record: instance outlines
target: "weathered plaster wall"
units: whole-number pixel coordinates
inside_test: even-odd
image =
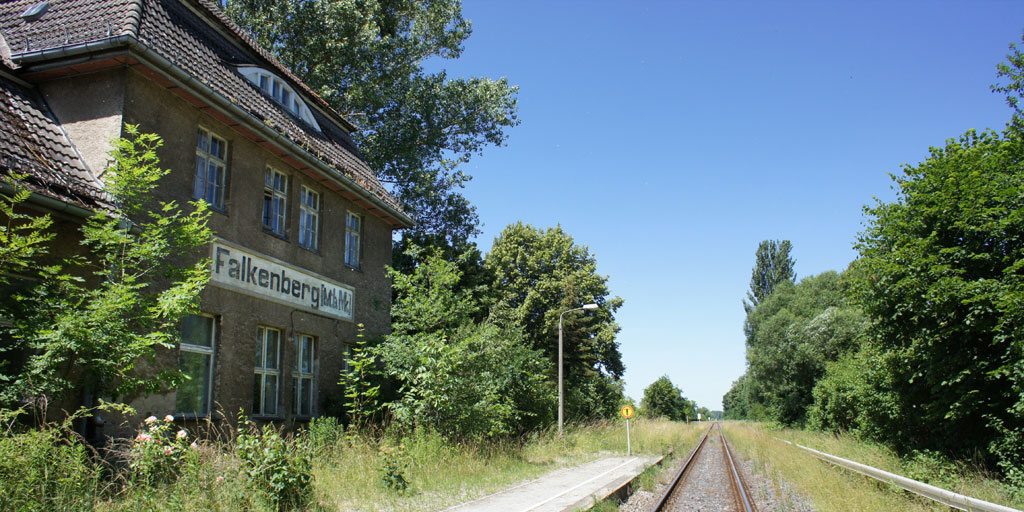
[[[107,154],[111,149],[110,141],[121,134],[122,118],[127,70],[122,68],[112,70],[50,81],[40,84],[40,89],[54,114],[65,130],[92,173],[98,177],[105,170],[108,160]]]

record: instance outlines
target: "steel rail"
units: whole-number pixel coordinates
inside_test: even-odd
[[[732,452],[729,448],[720,424],[716,422],[709,427],[676,474],[673,479],[656,504],[651,512],[662,512],[672,496],[679,487],[692,467],[694,462],[704,447],[712,429],[717,427],[729,475],[730,487],[737,505],[742,512],[758,512],[748,492],[736,467]]]
[[[741,476],[737,470],[731,450],[729,448],[720,424],[716,423],[719,433],[725,458],[729,467],[731,477],[730,481],[737,503],[741,508],[743,512],[756,512],[756,507],[753,501],[750,497],[747,489],[743,483]]]
[[[668,487],[664,492],[652,510],[652,512],[661,512],[667,503],[669,498],[674,492],[676,488],[690,468],[696,457],[702,449],[710,432],[712,427],[710,425],[692,451],[689,454],[686,460],[677,472]]]

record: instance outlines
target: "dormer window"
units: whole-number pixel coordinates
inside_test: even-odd
[[[312,115],[307,105],[286,82],[268,71],[254,66],[239,67],[239,72],[249,81],[260,89],[268,96],[274,99],[278,104],[316,130],[321,131],[320,127]]]

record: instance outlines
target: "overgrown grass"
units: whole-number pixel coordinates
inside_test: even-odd
[[[818,460],[804,450],[775,439],[782,439],[977,498],[1017,508],[1024,508],[1021,497],[1013,498],[1011,489],[975,466],[943,460],[930,453],[903,459],[886,447],[844,435],[836,436],[819,432],[769,428],[764,425],[744,422],[725,422],[723,427],[727,436],[738,452],[753,462],[756,470],[767,476],[774,482],[784,480],[794,484],[820,511],[949,510],[945,506],[911,494],[897,487],[882,483]]]
[[[433,434],[420,432],[400,440],[386,437],[381,443],[392,446],[401,443],[407,463],[404,476],[411,483],[408,490],[399,493],[381,483],[381,471],[366,471],[380,466],[380,457],[373,440],[364,437],[339,449],[336,454],[315,467],[317,488],[326,507],[332,510],[363,510],[368,511],[401,510],[413,511],[441,509],[488,495],[521,481],[538,477],[557,468],[581,463],[605,456],[624,455],[626,451],[625,426],[622,421],[608,421],[585,425],[570,425],[561,439],[554,430],[538,432],[517,440],[507,442],[451,445]],[[700,427],[661,420],[639,420],[630,423],[633,454],[664,454],[670,449],[686,449],[696,441]]]
[[[0,434],[0,477],[0,510],[90,510],[115,511],[188,510],[362,510],[438,510],[480,497],[563,466],[573,465],[604,456],[625,455],[626,447],[624,422],[614,421],[569,426],[561,439],[554,430],[538,431],[522,438],[493,442],[451,444],[436,434],[423,431],[404,436],[367,432],[349,436],[335,421],[314,422],[310,430],[283,437],[271,430],[248,428],[241,432],[206,424],[199,433],[181,431],[167,420],[152,419],[135,439],[119,442],[104,460],[77,446],[72,435],[58,429],[10,431]],[[663,454],[671,449],[687,451],[696,441],[702,426],[642,419],[631,422],[633,454]],[[272,499],[274,483],[302,478],[303,470],[312,476],[312,492],[299,503],[293,498],[275,503]]]

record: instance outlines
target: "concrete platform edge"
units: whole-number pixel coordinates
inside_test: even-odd
[[[663,455],[632,477],[626,477],[618,480],[604,487],[595,493],[578,501],[567,508],[563,509],[563,512],[585,511],[593,508],[596,504],[608,499],[614,497],[621,501],[630,495],[633,482],[638,479],[640,475],[650,467],[661,465],[665,458],[673,453],[671,449],[667,454]]]

